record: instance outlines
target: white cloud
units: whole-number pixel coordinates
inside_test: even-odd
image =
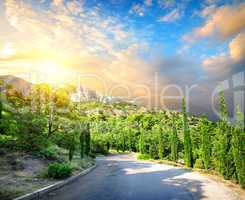
[[[241,60],[245,59],[245,32],[243,32],[239,34],[230,42],[229,46],[230,50],[230,55],[233,60],[237,62],[241,61]]]
[[[193,42],[194,41],[198,40],[199,38],[210,37],[214,37],[223,40],[228,38],[236,34],[245,29],[245,3],[239,3],[241,4],[233,5],[228,5],[219,7],[215,9],[214,7],[208,7],[203,9],[202,13],[206,20],[204,25],[196,28],[189,34],[184,35],[183,38],[184,40]]]
[[[142,17],[143,16],[145,15],[145,7],[143,5],[139,4],[134,4],[130,10],[129,12],[132,14],[137,14],[137,15]]]
[[[152,6],[152,0],[145,0],[144,3],[146,6]]]
[[[64,1],[65,0],[53,0],[53,5],[55,6],[59,6],[63,5]]]
[[[216,10],[217,9],[215,5],[211,5],[206,7],[200,12],[199,10],[198,12],[200,16],[204,18],[207,17],[211,16]]]
[[[159,7],[166,9],[167,8],[171,8],[175,6],[176,5],[176,1],[174,0],[158,0],[158,3]]]
[[[227,53],[209,57],[203,60],[203,68],[208,72],[213,75],[220,75],[228,72],[238,64],[244,61],[245,59],[245,32],[238,34],[229,44],[229,52]]]
[[[221,55],[213,56],[209,57],[203,60],[203,68],[209,73],[213,76],[218,76],[222,74],[220,73],[225,73],[231,70],[230,65],[232,64],[232,60],[230,59],[229,55],[223,54],[219,54]]]
[[[159,21],[162,22],[173,22],[179,20],[182,16],[183,14],[181,10],[176,8],[177,9],[173,9],[172,11],[165,15],[159,18]]]
[[[81,1],[75,0],[77,1],[68,1],[67,3],[67,7],[70,12],[75,15],[81,14],[83,10],[83,1]]]
[[[84,72],[95,73],[113,85],[114,82],[124,83],[131,86],[135,84],[135,80],[143,81],[149,79],[152,70],[149,64],[137,55],[139,51],[144,51],[145,46],[145,41],[141,41],[142,44],[138,44],[137,40],[132,31],[127,30],[127,24],[122,23],[117,17],[105,17],[101,15],[99,10],[95,9],[85,11],[81,3],[74,11],[74,6],[78,1],[60,2],[55,4],[51,3],[50,9],[34,9],[32,5],[23,0],[5,0],[5,14],[9,24],[14,27],[16,34],[22,38],[13,42],[16,49],[15,54],[10,56],[6,59],[0,59],[0,67],[11,66],[12,71],[21,72],[24,68],[21,66],[28,66],[35,71],[36,63],[44,63],[41,61],[51,59],[61,63],[71,70],[75,70],[76,75]],[[74,13],[79,16],[74,17]],[[71,78],[71,81],[75,80]]]
[[[209,5],[212,5],[217,3],[221,0],[205,0],[204,2]]]

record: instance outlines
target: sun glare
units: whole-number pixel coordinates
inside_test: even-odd
[[[14,49],[11,43],[7,43],[4,47],[0,52],[0,56],[2,57],[6,57],[10,56],[14,54]]]
[[[39,65],[38,68],[40,73],[44,78],[46,82],[53,83],[64,83],[67,75],[68,74],[68,70],[66,69],[65,68],[62,63],[57,62],[52,60],[44,60],[46,61],[42,61],[37,65]]]

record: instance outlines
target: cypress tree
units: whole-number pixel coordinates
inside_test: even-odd
[[[2,116],[3,106],[2,100],[0,95],[0,120],[2,120]]]
[[[220,174],[224,176],[227,179],[232,177],[230,176],[233,176],[234,167],[232,151],[231,146],[231,127],[229,126],[228,119],[228,112],[227,107],[225,102],[224,91],[219,92],[220,102],[220,109],[221,119],[218,123],[218,127],[215,144],[215,148],[216,157],[215,161],[216,163],[216,167]]]
[[[207,118],[204,115],[201,119],[200,123],[201,139],[201,157],[204,164],[205,169],[208,169],[210,165],[211,150],[210,139],[208,127],[209,126]]]
[[[85,149],[85,138],[84,137],[85,135],[83,131],[81,131],[80,134],[80,157],[83,158],[84,157]]]
[[[190,131],[187,119],[186,107],[186,103],[184,98],[183,97],[182,104],[183,121],[184,143],[184,159],[186,166],[191,167],[193,166],[193,162],[192,149],[191,139],[190,135]]]
[[[76,147],[75,140],[75,138],[74,133],[73,135],[70,142],[69,149],[69,161],[71,162],[73,158]]]
[[[175,120],[175,114],[173,114],[172,125],[172,133],[170,138],[171,154],[171,160],[176,161],[177,161],[178,157],[178,139],[177,130],[175,122],[176,118]]]
[[[133,151],[133,145],[134,147],[133,140],[133,131],[132,127],[129,126],[131,125],[127,126],[126,128],[128,135],[128,148],[130,152]]]
[[[158,126],[157,125],[156,129],[158,136],[158,157],[162,160],[164,156],[164,149],[163,134],[162,129]]]
[[[89,123],[85,123],[85,133],[84,131],[85,135],[84,138],[85,136],[85,147],[84,151],[85,155],[89,155],[90,151],[90,147],[91,143],[90,145],[91,140],[90,135],[90,127]]]
[[[244,120],[244,116],[240,111],[239,107],[237,107],[236,116],[236,122],[234,130],[233,128],[232,141],[232,151],[234,159],[236,172],[238,181],[241,186],[244,187],[245,187],[245,139]]]
[[[126,148],[125,134],[123,129],[122,131],[121,129],[122,143],[122,151],[125,152]]]
[[[144,130],[145,129],[141,128],[140,135],[139,146],[139,150],[141,154],[144,154],[145,152],[145,145],[144,134]]]
[[[2,87],[3,83],[0,79],[0,134],[3,134],[4,130],[3,132],[2,123],[2,113],[3,109],[2,96]]]

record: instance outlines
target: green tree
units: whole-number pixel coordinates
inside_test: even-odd
[[[163,133],[162,128],[158,125],[154,125],[153,128],[153,134],[155,134],[157,139],[157,145],[158,155],[156,155],[160,158],[159,159],[163,160],[164,154],[164,148]],[[154,139],[154,138],[155,137],[151,138]],[[154,142],[153,145],[155,145]]]
[[[85,136],[84,131],[81,130],[80,133],[80,139],[79,137],[80,141],[80,157],[83,158],[85,153]]]
[[[18,145],[23,149],[29,151],[38,151],[44,149],[48,144],[47,136],[45,133],[45,129],[47,121],[44,115],[40,115],[35,113],[27,112],[21,112],[16,118],[18,124],[19,130],[17,134],[18,141]]]
[[[192,147],[191,139],[190,135],[190,131],[188,123],[187,115],[186,110],[186,105],[185,98],[183,98],[182,103],[182,108],[183,120],[183,124],[184,140],[184,158],[186,166],[191,167],[193,166],[193,162]]]
[[[3,123],[2,125],[3,121],[3,116],[2,115],[3,109],[2,94],[2,90],[3,82],[4,81],[0,80],[0,134],[3,134],[4,130],[3,132]]]
[[[205,169],[208,169],[210,167],[211,153],[211,142],[209,130],[209,123],[206,117],[204,115],[201,119],[199,126],[200,126],[201,138],[201,157],[204,164]]]
[[[233,128],[232,141],[232,149],[235,165],[237,177],[239,184],[243,187],[245,187],[245,140],[244,121],[244,116],[241,112],[239,108],[240,107],[237,107],[236,116],[236,122],[234,130]]]
[[[142,127],[140,130],[139,146],[139,150],[141,154],[145,154],[146,153],[145,142],[145,137],[144,130]]]
[[[73,158],[76,148],[76,144],[75,133],[72,133],[71,140],[70,138],[69,151],[69,161],[71,162]]]
[[[231,147],[231,127],[229,126],[228,119],[228,112],[227,107],[225,102],[224,91],[219,92],[220,102],[220,112],[221,118],[218,123],[217,127],[215,145],[214,143],[215,163],[216,168],[221,175],[222,175],[227,179],[232,177],[234,170],[234,165],[232,152]]]
[[[126,148],[126,143],[125,132],[122,128],[120,132],[122,143],[122,151],[125,152]]]
[[[84,125],[85,125],[84,134],[85,146],[84,151],[85,155],[89,155],[91,147],[91,143],[90,130],[90,125],[87,121]]]
[[[172,132],[170,140],[171,152],[171,160],[176,161],[177,161],[178,157],[178,137],[177,133],[176,122],[175,123],[176,119],[175,114],[173,114],[172,121]]]

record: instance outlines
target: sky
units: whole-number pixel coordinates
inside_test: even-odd
[[[107,95],[125,96],[145,101],[149,106],[155,106],[167,104],[171,107],[171,103],[179,102],[178,96],[182,95],[189,96],[192,106],[197,114],[208,113],[212,110],[212,97],[219,82],[229,89],[235,85],[239,86],[244,84],[245,54],[245,1],[213,0],[198,1],[194,0],[68,0],[0,0],[0,75],[12,74],[26,79],[33,82],[47,82],[54,84],[81,81],[83,85]],[[234,92],[227,92],[228,98],[234,108],[234,102],[244,102],[241,91],[236,99],[232,98]]]

